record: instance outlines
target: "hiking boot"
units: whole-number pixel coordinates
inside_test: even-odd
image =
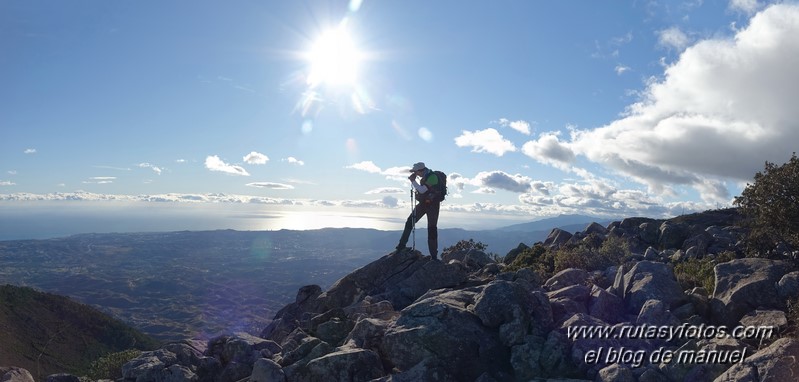
[[[398,245],[395,249],[395,253],[400,253],[404,251],[410,251],[411,249],[412,248],[402,245]]]
[[[437,258],[437,254],[431,254],[431,260],[435,261],[439,261],[438,256]]]

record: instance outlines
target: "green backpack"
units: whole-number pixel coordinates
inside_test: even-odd
[[[446,183],[447,179],[446,174],[441,171],[437,170],[432,172],[437,176],[438,180],[438,184],[430,187],[433,193],[432,197],[434,201],[440,202],[444,200],[448,192]]]

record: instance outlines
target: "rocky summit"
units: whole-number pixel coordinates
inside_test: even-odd
[[[786,302],[799,296],[799,274],[784,261],[755,258],[737,258],[715,264],[713,293],[700,286],[684,290],[675,275],[675,265],[694,259],[711,259],[725,251],[735,253],[741,246],[742,233],[739,227],[718,225],[712,216],[697,220],[626,219],[604,227],[593,224],[574,234],[555,230],[545,242],[536,245],[554,248],[581,241],[602,241],[612,236],[627,240],[633,255],[622,264],[595,271],[569,267],[545,278],[531,268],[511,266],[512,255],[502,261],[479,250],[451,247],[438,261],[411,250],[390,253],[340,279],[326,291],[313,284],[300,288],[294,301],[280,310],[260,335],[230,334],[202,343],[187,341],[169,344],[156,351],[148,352],[122,366],[124,381],[286,381],[565,381],[789,381],[799,374],[799,340],[785,334],[788,323]],[[3,381],[27,380],[24,372],[18,369],[4,369]]]

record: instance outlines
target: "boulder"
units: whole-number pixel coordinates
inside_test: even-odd
[[[0,382],[34,382],[34,378],[29,371],[23,368],[15,367],[0,367]]]
[[[456,380],[474,380],[482,374],[497,369],[506,370],[510,368],[507,348],[501,344],[497,333],[484,326],[480,318],[467,309],[474,304],[481,290],[477,288],[470,288],[426,296],[401,311],[401,315],[394,324],[387,329],[380,347],[381,352],[391,368],[396,368],[400,373],[409,370],[422,362],[427,362],[429,367],[439,367]]]
[[[523,243],[520,243],[517,247],[508,252],[504,258],[503,257],[502,263],[508,265],[512,263],[518,256],[520,254],[524,251],[531,248]]]
[[[791,381],[796,380],[796,376],[799,375],[799,340],[794,338],[781,338],[769,346],[748,357],[740,364],[735,364],[715,379],[716,382],[737,381],[749,381],[770,382]]]
[[[566,231],[559,228],[554,228],[545,240],[543,245],[550,248],[558,248],[567,242],[571,239],[573,235]]]
[[[688,238],[689,232],[688,228],[684,224],[674,223],[667,221],[662,223],[659,229],[659,235],[658,244],[664,249],[677,248],[682,248],[684,241]]]
[[[514,282],[502,281],[495,281],[490,283],[476,296],[473,311],[485,326],[498,329],[501,342],[507,346],[521,343],[528,332],[533,319],[533,309],[539,305],[534,295],[522,285]],[[535,323],[539,325],[551,325],[551,321],[546,323]]]
[[[660,326],[658,327],[668,326],[675,327],[679,325],[680,321],[671,313],[666,304],[658,300],[648,300],[642,308],[636,320],[636,324],[641,325]]]
[[[594,380],[597,382],[635,382],[636,380],[632,372],[628,367],[618,364],[612,364],[600,370],[596,379]]]
[[[570,344],[565,335],[558,331],[552,331],[546,337],[538,336],[527,336],[523,342],[512,347],[510,358],[511,366],[516,380],[526,381],[547,376],[576,376],[574,367],[570,360]]]
[[[758,258],[745,258],[719,264],[714,267],[716,281],[713,296],[710,302],[712,322],[719,324],[734,325],[747,313],[759,308],[768,309],[784,309],[784,299],[780,297],[777,288],[777,282],[790,270],[785,262]]]
[[[380,358],[374,351],[363,349],[342,349],[312,360],[303,367],[297,370],[293,376],[292,381],[302,382],[321,381],[327,380],[334,381],[369,381],[383,376],[384,374]]]
[[[298,323],[306,312],[313,312],[320,313],[326,310],[322,305],[318,298],[322,292],[321,288],[317,285],[308,285],[300,288],[295,299],[295,302],[287,305],[276,313],[271,323],[262,331],[260,336],[263,338],[280,342],[296,328]]]
[[[627,311],[632,314],[638,314],[646,301],[652,299],[662,301],[670,308],[679,306],[686,301],[686,297],[677,281],[671,268],[667,265],[662,263],[646,261],[641,261],[634,265],[623,277],[623,297]]]
[[[659,233],[659,227],[656,223],[652,222],[644,222],[639,225],[639,237],[643,243],[645,243],[648,245],[655,245],[658,243]]]
[[[777,291],[780,297],[785,299],[792,298],[799,296],[799,271],[794,271],[785,275],[778,281],[777,286]]]
[[[588,304],[588,313],[592,316],[598,318],[603,321],[612,324],[618,323],[622,320],[622,316],[624,309],[624,304],[621,298],[596,286],[593,286]]]
[[[778,335],[789,324],[785,312],[780,310],[756,310],[745,315],[740,320],[741,325],[751,328],[756,329],[751,339],[756,341],[773,339],[771,337]]]
[[[250,377],[250,382],[285,382],[286,380],[285,374],[280,366],[275,362],[270,359],[262,358],[255,362],[252,373]]]
[[[544,283],[544,288],[547,290],[557,290],[568,286],[581,284],[585,284],[589,278],[589,274],[586,270],[575,268],[568,268],[557,273]]]
[[[598,236],[603,236],[607,235],[608,231],[608,229],[598,223],[594,222],[592,222],[583,230],[584,234],[588,235],[593,234],[600,235]]]

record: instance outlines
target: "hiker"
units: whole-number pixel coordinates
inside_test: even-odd
[[[430,255],[432,259],[437,260],[438,237],[437,224],[440,208],[440,204],[446,194],[445,187],[446,177],[442,172],[429,170],[422,161],[413,165],[409,178],[415,191],[416,199],[417,203],[406,222],[403,233],[396,248],[398,252],[405,249],[412,229],[414,229],[416,223],[425,215],[427,215],[428,245]],[[418,183],[416,177],[420,177],[420,181]]]

